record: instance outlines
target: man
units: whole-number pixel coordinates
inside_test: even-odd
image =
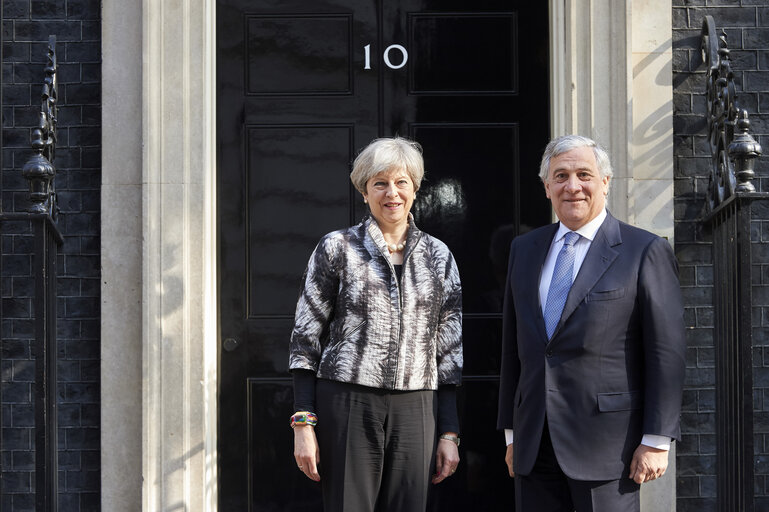
[[[604,207],[612,171],[607,153],[591,139],[572,135],[553,139],[545,150],[539,173],[559,222],[521,235],[512,242],[504,300],[502,364],[497,428],[505,429],[507,443],[506,460],[511,478],[515,476],[516,512],[608,512],[640,510],[639,485],[659,477],[666,471],[671,440],[680,436],[679,421],[684,375],[684,334],[683,309],[674,254],[667,240],[615,220]]]

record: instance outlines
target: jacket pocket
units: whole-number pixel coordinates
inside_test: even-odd
[[[592,292],[587,295],[586,300],[587,302],[598,301],[602,301],[618,299],[624,297],[625,293],[625,288],[620,288],[618,289]]]
[[[597,395],[598,405],[599,412],[608,412],[641,409],[643,401],[640,391],[632,391],[630,392],[608,393],[600,393]]]

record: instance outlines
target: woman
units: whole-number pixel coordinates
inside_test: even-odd
[[[418,230],[409,211],[425,172],[419,144],[398,137],[377,139],[364,149],[355,160],[350,178],[371,212],[359,225],[323,236],[310,259],[299,296],[290,346],[290,368],[294,377],[295,411],[291,423],[294,428],[294,456],[299,469],[314,481],[321,481],[325,512],[425,511],[429,479],[436,484],[452,474],[459,463],[456,385],[460,383],[462,364],[461,327],[461,286],[454,258],[444,243]]]

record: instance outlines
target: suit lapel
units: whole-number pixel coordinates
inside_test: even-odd
[[[539,285],[543,266],[559,224],[555,223],[542,230],[541,234],[535,239],[531,250],[527,251],[527,255],[530,259],[529,264],[522,268],[529,268],[533,269],[526,277],[527,281],[526,285],[528,289],[533,290],[530,296],[529,306],[534,314],[533,318],[536,318],[537,327],[543,340],[547,340],[547,337],[542,309],[539,298]]]
[[[621,243],[618,221],[607,213],[607,217],[597,232],[570,290],[558,325],[553,336],[554,340],[559,330],[611,265],[619,254],[613,247]]]

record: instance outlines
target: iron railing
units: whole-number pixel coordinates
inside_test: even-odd
[[[751,222],[755,202],[768,200],[769,194],[756,192],[753,184],[755,159],[762,153],[761,147],[750,134],[750,123],[747,111],[740,108],[725,31],[718,36],[713,18],[707,15],[702,23],[701,44],[703,60],[707,67],[707,98],[709,135],[712,157],[709,178],[707,213],[703,220],[712,232],[714,291],[714,331],[716,379],[717,499],[717,511],[722,512],[754,512],[753,389],[752,333]]]
[[[13,212],[0,212],[0,226],[4,235],[34,236],[32,275],[34,279],[34,295],[32,299],[32,306],[34,317],[34,338],[33,345],[35,364],[34,404],[35,458],[35,510],[42,512],[55,512],[58,508],[58,461],[56,389],[57,381],[56,302],[57,254],[63,240],[56,223],[58,211],[54,186],[55,170],[53,163],[55,156],[58,90],[57,75],[56,38],[50,35],[48,46],[48,60],[45,71],[38,125],[32,132],[31,143],[33,154],[22,169],[22,174],[29,184],[28,203],[27,211]]]

